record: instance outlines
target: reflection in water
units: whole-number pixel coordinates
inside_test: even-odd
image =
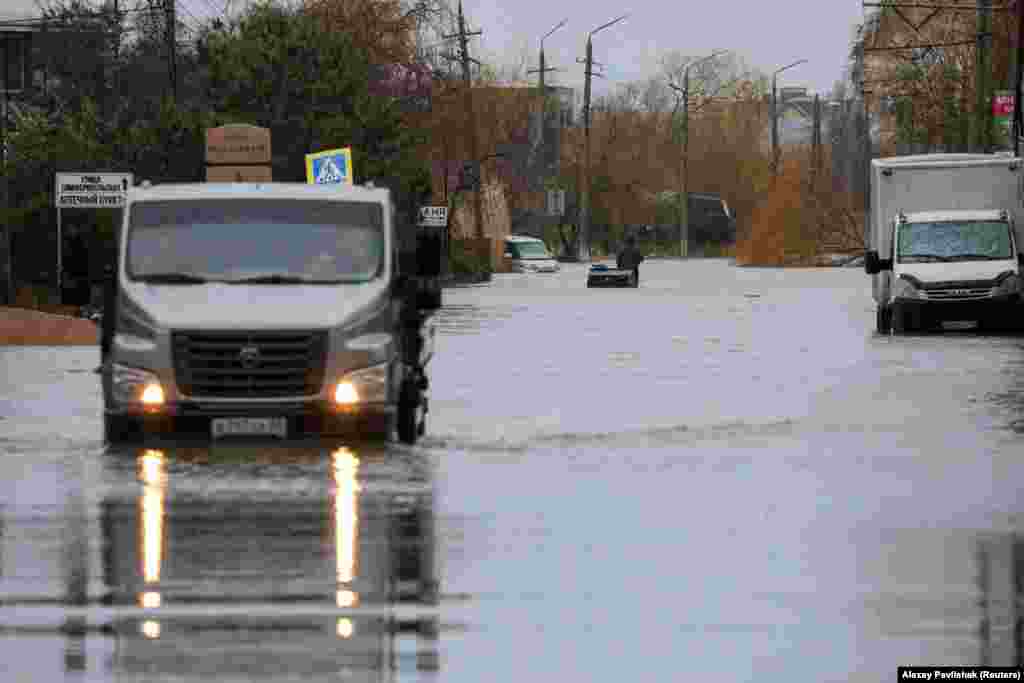
[[[343,608],[356,606],[359,595],[348,586],[355,580],[356,564],[356,552],[358,533],[358,523],[357,496],[359,489],[357,479],[359,460],[348,448],[340,448],[332,454],[333,473],[335,489],[334,504],[337,587],[336,596],[336,605]]]
[[[158,621],[148,620],[141,623],[141,631],[147,638],[154,639],[159,638],[161,631],[161,627]]]
[[[128,498],[108,497],[101,503],[105,577],[118,604],[141,605],[152,613],[118,619],[112,625],[117,653],[109,662],[111,679],[126,674],[180,676],[190,679],[238,674],[269,681],[298,677],[330,681],[342,671],[349,680],[390,682],[439,671],[438,617],[364,614],[364,606],[408,601],[437,604],[438,583],[435,571],[434,497],[424,463],[393,459],[389,453],[325,447],[247,449],[240,445],[223,458],[224,449],[202,453],[195,449],[140,450],[132,455],[135,483]],[[375,483],[369,494],[365,491],[367,478]]]
[[[1024,666],[1024,616],[1020,609],[1024,595],[1024,542],[1015,533],[981,539],[978,544],[979,587],[981,594],[982,617],[980,627],[980,664],[987,666]]]
[[[145,589],[140,593],[139,600],[141,606],[145,608],[158,608],[161,604],[161,595],[158,589],[160,579],[163,556],[164,532],[163,526],[166,482],[166,469],[164,452],[155,450],[145,450],[139,458],[140,477],[144,486],[140,502],[140,509],[142,533],[142,564]]]

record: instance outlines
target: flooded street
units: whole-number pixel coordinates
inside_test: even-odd
[[[348,444],[152,444],[145,448],[109,450],[102,444],[97,349],[0,348],[0,679],[7,681],[322,681],[536,682],[649,680],[874,682],[894,679],[897,665],[1019,664],[1022,654],[1013,631],[1024,574],[1020,485],[1024,478],[1024,338],[955,330],[942,335],[876,336],[869,279],[861,269],[748,270],[710,260],[643,264],[640,289],[587,290],[584,266],[569,264],[553,275],[498,275],[489,285],[446,290],[439,326],[427,436],[415,447]]]

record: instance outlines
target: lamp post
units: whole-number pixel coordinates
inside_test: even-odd
[[[540,39],[539,68],[537,72],[539,75],[539,86],[542,98],[546,96],[545,78],[545,74],[547,70],[545,62],[544,41],[556,31],[567,23],[568,19],[564,19],[547,33]]]
[[[590,132],[590,111],[591,79],[593,72],[592,36],[601,31],[625,19],[629,15],[623,15],[616,19],[600,26],[588,33],[586,45],[584,97],[584,124],[585,128],[583,185],[580,201],[580,228],[578,238],[578,253],[580,261],[589,261],[591,256],[590,251],[590,196],[591,151]]]
[[[680,190],[678,201],[679,205],[680,255],[684,258],[688,256],[689,229],[688,214],[688,148],[689,74],[691,68],[711,60],[729,52],[729,50],[719,50],[704,58],[687,63],[683,70],[683,87],[681,88],[669,82],[671,88],[681,93],[683,104],[683,123],[682,127],[683,141],[683,148],[681,157]]]
[[[788,69],[807,62],[807,59],[802,59],[780,68],[773,72],[772,77],[771,117],[771,151],[772,155],[771,164],[773,178],[778,172],[778,156],[779,158],[777,96],[776,87],[778,74]]]

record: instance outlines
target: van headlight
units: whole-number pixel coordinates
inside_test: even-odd
[[[382,403],[387,401],[389,368],[389,364],[386,363],[348,373],[342,377],[335,387],[333,398],[335,403],[339,405],[351,405],[363,403]]]
[[[892,287],[892,299],[919,299],[923,298],[921,293],[913,283],[901,276],[900,278],[895,280]]]
[[[155,373],[114,363],[112,370],[112,391],[114,399],[121,403],[135,403],[154,408],[161,406],[165,403],[165,391]]]
[[[995,288],[993,292],[994,296],[1007,296],[1020,293],[1021,289],[1021,278],[1016,274],[1009,274],[1001,280],[1001,281]]]

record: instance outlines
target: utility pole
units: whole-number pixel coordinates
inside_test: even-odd
[[[9,190],[7,160],[7,145],[8,93],[8,75],[7,70],[0,77],[0,89],[2,89],[2,112],[0,112],[0,193],[2,193],[0,207],[7,211],[9,202]],[[10,305],[15,303],[16,294],[14,288],[13,270],[14,266],[12,250],[13,243],[12,236],[13,229],[8,211],[8,215],[4,221],[5,245],[4,263],[6,274],[6,295],[3,303]],[[0,44],[6,50],[7,41],[5,37]]]
[[[812,152],[812,166],[813,178],[816,186],[817,175],[821,169],[822,163],[822,134],[821,127],[822,123],[820,94],[815,94],[813,106]]]
[[[788,65],[775,70],[772,75],[772,82],[771,105],[770,111],[771,117],[771,132],[772,154],[771,165],[773,177],[778,175],[779,167],[779,145],[778,122],[777,83],[777,78],[778,74],[788,69],[807,62],[805,58]]]
[[[589,35],[586,44],[584,98],[584,144],[583,181],[579,200],[580,223],[577,235],[577,252],[579,260],[585,262],[591,260],[590,245],[590,159],[591,153],[590,130],[590,120],[591,82],[593,61],[591,37]]]
[[[458,37],[460,48],[460,59],[464,91],[464,105],[469,121],[470,151],[475,187],[472,189],[476,238],[481,238],[485,237],[482,214],[482,171],[479,150],[478,129],[473,100],[470,62],[474,60],[469,56],[468,45],[468,39],[472,36],[481,35],[482,31],[467,32],[461,0],[458,7],[458,18],[459,32],[454,36],[444,36],[447,38]]]
[[[539,65],[538,69],[528,71],[528,73],[538,73],[539,81],[539,89],[542,96],[546,99],[547,93],[545,82],[545,73],[549,71],[557,71],[557,68],[546,68],[544,48],[544,41],[556,31],[567,23],[568,19],[564,19],[540,39]]]
[[[680,239],[680,256],[684,258],[688,257],[689,230],[688,211],[689,207],[688,196],[688,152],[689,130],[690,68],[730,52],[727,50],[720,50],[704,58],[688,63],[684,66],[683,81],[682,89],[670,82],[669,86],[681,94],[683,111],[683,122],[680,132],[682,136],[682,147],[680,177],[680,188],[678,200],[679,231]]]
[[[975,134],[974,141],[975,151],[985,153],[990,152],[992,125],[991,80],[992,8],[991,0],[978,0],[977,10],[978,14],[977,47],[975,64],[976,70]]]
[[[1017,20],[1016,66],[1014,88],[1014,105],[1013,148],[1015,157],[1020,155],[1020,139],[1024,132],[1024,112],[1021,105],[1022,87],[1022,79],[1024,79],[1024,0],[1016,0]]]
[[[566,24],[568,20],[564,19],[541,38],[540,42],[539,63],[539,69],[527,71],[530,73],[538,73],[539,85],[539,91],[541,99],[540,128],[540,146],[541,150],[545,150],[545,134],[547,129],[549,108],[548,103],[548,95],[545,80],[545,73],[549,71],[557,71],[557,68],[548,68],[546,65],[544,49],[544,41],[557,30]],[[545,180],[548,176],[549,169],[545,161],[543,165],[544,170],[542,175]],[[547,160],[542,152],[541,159]]]
[[[176,40],[176,13],[175,0],[164,0],[164,7],[166,15],[166,34],[165,39],[168,52],[169,66],[169,74],[172,98],[177,104],[177,85],[178,81],[177,77]]]
[[[594,63],[593,59],[592,36],[599,31],[609,27],[624,19],[629,15],[624,15],[595,29],[588,34],[586,45],[584,99],[584,124],[585,130],[583,172],[583,185],[580,197],[580,224],[577,239],[578,258],[582,261],[590,261],[591,257],[590,242],[590,196],[591,174],[590,110],[591,92],[591,78],[594,74],[593,69]]]

